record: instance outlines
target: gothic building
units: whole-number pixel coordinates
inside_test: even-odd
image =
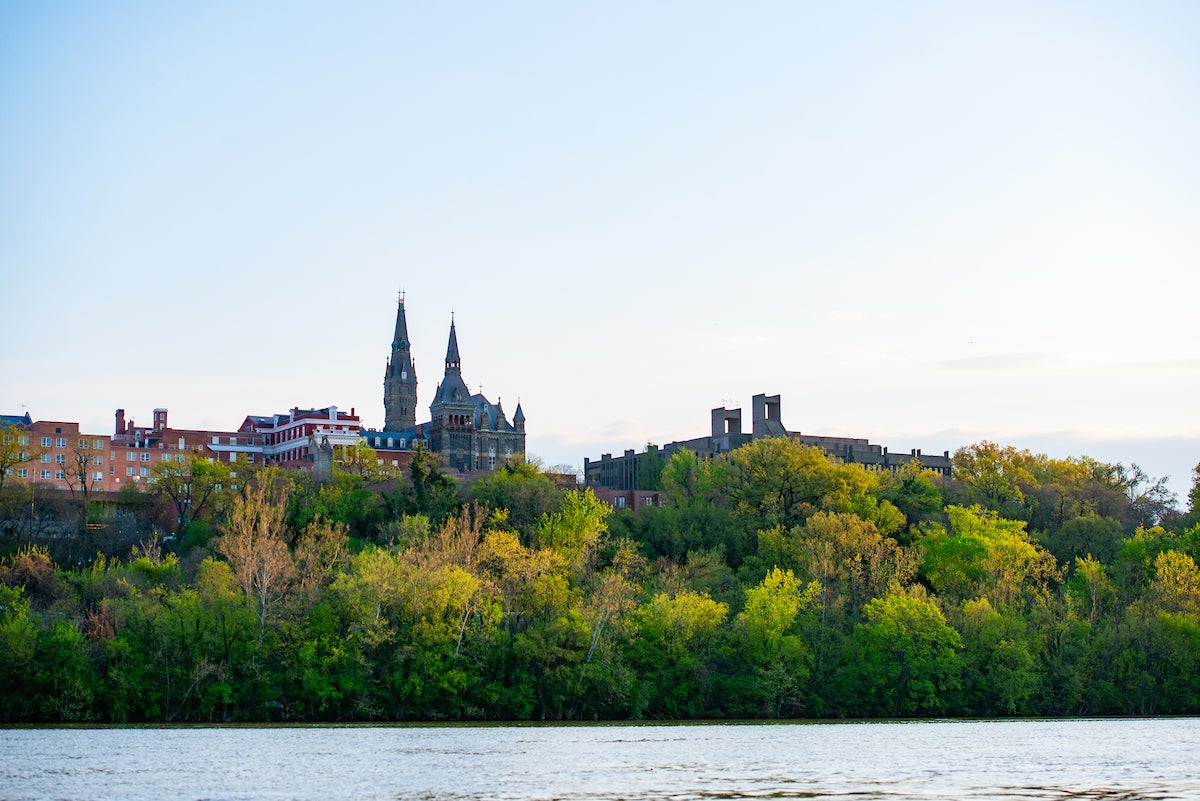
[[[445,361],[445,372],[430,406],[431,422],[416,425],[417,380],[408,337],[404,299],[400,296],[391,356],[386,367],[384,382],[385,432],[364,431],[363,436],[369,444],[388,435],[410,448],[420,441],[426,441],[430,450],[441,455],[447,466],[461,472],[494,470],[506,460],[525,453],[525,416],[519,403],[510,422],[499,400],[493,404],[480,392],[472,394],[463,379],[455,324],[452,319]]]
[[[399,431],[409,429],[416,425],[417,379],[408,336],[403,295],[399,298],[392,352],[385,371],[384,383],[385,431]]]

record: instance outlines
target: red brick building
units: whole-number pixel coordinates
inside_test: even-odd
[[[360,443],[361,422],[353,407],[349,413],[339,411],[335,405],[320,409],[301,409],[295,406],[289,413],[266,416],[247,416],[239,430],[242,435],[260,436],[264,463],[295,469],[307,469],[312,463],[313,451],[326,442],[333,447]]]

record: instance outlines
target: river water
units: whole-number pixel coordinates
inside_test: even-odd
[[[432,801],[463,799],[644,799],[670,801],[701,799],[1058,799],[1200,799],[1200,719],[979,721],[669,725],[130,728],[25,728],[0,730],[0,798],[86,801],[172,799],[263,801],[282,799],[421,799]]]

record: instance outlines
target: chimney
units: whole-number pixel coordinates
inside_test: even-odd
[[[158,408],[153,411],[154,423],[154,431],[161,432],[167,428],[167,424],[168,410],[164,408]]]
[[[117,409],[115,412],[115,434],[118,435],[125,433],[125,414],[124,409]]]

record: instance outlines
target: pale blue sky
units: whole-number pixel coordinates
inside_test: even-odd
[[[109,431],[117,406],[142,423],[161,405],[179,426],[224,428],[295,405],[355,407],[370,426],[382,424],[382,384],[398,289],[406,290],[423,409],[440,378],[451,311],[457,318],[465,378],[512,412],[519,397],[528,416],[528,450],[551,465],[707,433],[710,407],[749,405],[753,393],[781,393],[783,422],[804,433],[863,436],[894,449],[949,450],[984,438],[1050,453],[1138,463],[1182,492],[1200,455],[1200,327],[1195,310],[1200,291],[1200,4],[1192,3],[203,3],[24,3],[0,5],[0,264],[10,336],[1,358],[0,409]]]

